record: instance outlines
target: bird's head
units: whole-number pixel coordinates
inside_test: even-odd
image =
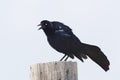
[[[42,29],[44,31],[47,36],[52,35],[53,35],[55,31],[55,27],[53,26],[52,22],[51,22],[47,20],[43,20],[43,22],[42,20],[38,26],[41,26],[38,30]]]
[[[52,29],[53,27],[51,22],[47,20],[44,20],[40,22],[41,23],[37,25],[40,26],[42,26],[37,30],[44,29],[42,30],[48,29]]]

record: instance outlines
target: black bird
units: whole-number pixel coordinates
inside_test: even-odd
[[[65,61],[69,58],[69,57],[73,59],[74,59],[74,55],[75,56],[83,62],[83,59],[87,59],[87,55],[89,57],[102,68],[106,71],[109,70],[109,65],[110,65],[109,61],[102,51],[101,50],[100,48],[94,45],[90,45],[90,44],[83,43],[76,37],[72,31],[73,30],[66,25],[60,22],[54,21],[43,20],[38,26],[42,26],[38,29],[41,30],[39,29],[43,29],[43,30],[45,33],[47,37],[47,39],[49,43],[53,48],[59,52],[64,53],[62,54],[66,54],[61,58],[60,62],[61,61],[65,58],[64,62]]]

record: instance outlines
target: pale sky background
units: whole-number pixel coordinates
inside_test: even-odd
[[[84,64],[76,58],[74,60],[70,59],[68,60],[71,61],[77,61],[78,65],[78,74],[79,80],[120,80],[120,26],[120,0],[1,0],[0,3],[0,80],[30,80],[29,76],[30,66],[32,64],[46,62],[57,61],[64,55],[59,53],[50,47],[48,43],[45,35],[42,30],[40,31],[36,30],[39,28],[35,25],[38,25],[40,21],[44,20],[45,19],[52,21],[59,21],[71,27],[76,35],[83,42],[96,45],[99,46],[106,55],[110,61],[111,65],[110,66],[110,70],[107,72],[105,72],[97,65],[90,59],[85,60]]]

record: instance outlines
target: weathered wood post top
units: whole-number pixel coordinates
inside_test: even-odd
[[[77,63],[75,62],[68,61],[70,62],[59,61],[61,62],[54,62],[42,63],[34,64],[30,66],[30,80],[78,80],[77,69]]]

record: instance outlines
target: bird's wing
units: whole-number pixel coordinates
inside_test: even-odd
[[[65,25],[62,23],[54,21],[55,22],[52,22],[53,25],[55,29],[55,33],[57,37],[58,35],[60,39],[61,38],[62,45],[63,44],[65,45],[63,47],[67,48],[69,51],[67,51],[73,54],[83,62],[83,59],[81,58],[85,58],[86,60],[87,56],[86,55],[82,53],[82,48],[80,40],[74,35],[71,28],[70,28],[66,25]]]
[[[81,51],[82,48],[80,40],[72,33],[68,32],[66,32],[63,30],[56,30],[55,34],[59,37],[59,41],[60,39],[62,46],[63,44],[63,47],[67,49],[69,53],[73,54],[74,55],[78,58],[83,62],[83,59],[81,58],[85,58],[86,59],[87,58],[85,54],[82,54],[82,49]]]
[[[54,21],[52,23],[56,30],[63,30],[67,33],[72,33],[72,29],[66,25],[60,22]]]

